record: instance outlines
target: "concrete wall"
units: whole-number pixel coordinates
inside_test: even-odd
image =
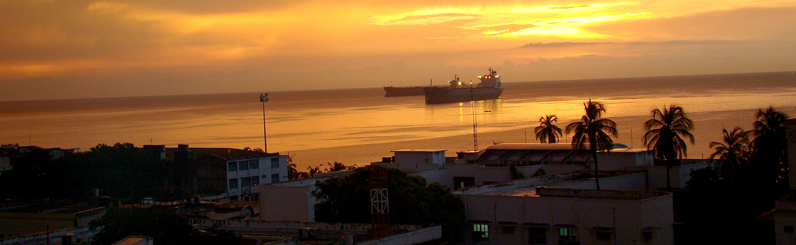
[[[36,233],[75,227],[75,214],[43,213],[28,213],[6,212],[0,212],[0,233],[7,237],[17,236]]]
[[[309,228],[318,229],[322,231],[322,238],[337,239],[342,235],[365,235],[371,226],[370,224],[348,223],[339,223],[335,224],[316,222],[282,221],[269,221],[249,219],[239,220],[200,219],[199,219],[191,219],[190,223],[198,229],[206,229],[214,226],[221,229],[235,232],[237,234],[245,233],[272,234],[282,236],[298,236],[298,230]],[[391,226],[395,230],[415,231],[421,227],[414,225],[399,225],[395,224]]]
[[[445,150],[440,151],[395,151],[395,162],[399,164],[410,164],[419,163],[432,164],[442,168],[445,162]]]
[[[102,229],[98,228],[92,231],[89,227],[80,227],[78,228],[69,228],[57,230],[52,230],[48,233],[44,232],[29,234],[20,236],[10,237],[4,239],[0,239],[0,245],[33,245],[56,244],[61,244],[61,237],[67,234],[74,234],[75,236],[73,242],[79,241],[84,242],[88,241]]]
[[[436,170],[432,170],[415,173],[410,174],[410,175],[422,177],[425,179],[428,184],[436,182],[446,187],[453,188],[453,178],[450,171],[446,169],[440,169]]]
[[[608,153],[598,153],[599,170],[625,170],[634,169],[638,166],[651,166],[653,163],[653,157],[652,153],[648,152],[623,151],[623,149],[621,149]]]
[[[371,240],[359,243],[356,244],[361,245],[395,245],[418,244],[441,239],[442,235],[441,225],[431,227],[414,231],[395,235],[388,237],[376,240]]]
[[[581,244],[673,244],[673,231],[671,226],[674,221],[672,210],[672,194],[639,200],[571,198],[567,197],[535,197],[488,195],[460,195],[465,205],[469,226],[466,244],[527,244],[529,227],[535,226],[545,230],[547,244],[558,244],[558,232],[561,227],[573,227]],[[488,224],[489,240],[477,241],[472,239],[473,224]],[[597,240],[595,227],[612,229],[612,240]],[[653,230],[653,239],[645,240],[642,234],[643,229]],[[508,227],[513,233],[503,233],[501,227]]]
[[[153,238],[151,237],[134,236],[130,236],[123,239],[113,244],[116,245],[153,245]]]
[[[646,173],[642,172],[636,172],[638,173],[624,174],[616,176],[602,177],[600,179],[600,186],[602,190],[648,190],[646,182]],[[592,180],[580,181],[553,186],[556,188],[581,189],[596,189],[596,181]]]
[[[288,186],[266,185],[260,185],[260,220],[288,221],[314,221],[314,206],[316,202],[316,198],[310,194],[315,189],[315,185],[301,186]]]
[[[678,166],[672,166],[670,170],[670,186],[673,188],[685,188],[687,180],[690,180],[690,173],[695,170],[703,168],[710,167],[711,165],[707,159],[706,161],[697,163]],[[649,174],[649,185],[651,189],[663,188],[667,187],[667,166],[650,166],[647,167]]]
[[[7,156],[0,156],[0,174],[2,174],[2,172],[7,171],[12,169],[12,166],[10,162],[10,158]]]

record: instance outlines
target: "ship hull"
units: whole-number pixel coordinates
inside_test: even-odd
[[[420,96],[424,95],[424,87],[420,86],[412,86],[410,87],[383,87],[386,93],[385,92],[385,97],[391,97],[412,96]]]
[[[424,89],[425,100],[426,104],[433,104],[454,103],[470,101],[486,100],[497,99],[502,94],[503,88],[499,88],[428,88]]]

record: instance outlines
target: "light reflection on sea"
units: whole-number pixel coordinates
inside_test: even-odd
[[[385,143],[430,139],[459,135],[473,135],[473,111],[477,123],[481,149],[495,142],[537,142],[532,132],[540,116],[552,114],[558,115],[560,127],[580,118],[583,113],[583,102],[589,99],[603,102],[607,109],[606,116],[618,122],[620,134],[616,141],[640,148],[643,125],[653,107],[676,103],[684,107],[696,124],[694,146],[689,145],[689,157],[709,156],[708,142],[720,140],[721,128],[741,127],[751,129],[755,109],[773,106],[796,117],[796,80],[788,73],[749,75],[615,79],[545,82],[505,83],[506,90],[500,99],[467,103],[425,105],[422,97],[384,98],[382,88],[314,91],[270,92],[270,102],[265,103],[269,152],[292,152],[331,147],[373,145]],[[17,102],[0,102],[0,124],[2,128],[0,143],[88,149],[100,143],[131,142],[138,146],[146,144],[163,144],[173,148],[177,144],[188,144],[192,147],[263,147],[263,114],[258,92],[233,94]],[[309,165],[337,160],[361,165],[368,159],[375,161],[391,149],[381,149],[377,152],[356,151],[363,148],[353,147],[345,152],[352,156],[326,160],[323,156],[302,156]],[[473,141],[442,141],[434,148],[447,149],[451,152],[473,149]],[[401,145],[401,148],[418,148],[412,145]]]

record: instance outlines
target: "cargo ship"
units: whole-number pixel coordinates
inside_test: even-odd
[[[385,97],[389,97],[412,96],[420,96],[424,95],[424,88],[437,87],[443,87],[441,86],[433,86],[433,81],[431,86],[410,86],[398,87],[394,87],[391,82],[390,87],[383,87],[385,91]]]
[[[503,88],[502,84],[496,70],[489,68],[489,73],[481,76],[476,76],[481,82],[474,87],[472,84],[468,85],[461,82],[457,75],[453,80],[449,81],[450,86],[440,87],[428,87],[424,88],[425,102],[429,104],[455,103],[460,102],[484,100],[496,99],[502,94]]]
[[[424,95],[424,87],[422,86],[397,87],[396,87],[391,86],[389,87],[383,87],[386,93],[385,92],[385,97],[390,97],[411,96],[419,96]]]

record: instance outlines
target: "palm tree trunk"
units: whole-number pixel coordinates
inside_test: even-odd
[[[599,176],[598,171],[598,166],[597,153],[597,148],[596,135],[594,134],[589,134],[590,148],[595,164],[595,176],[596,186],[597,190],[600,190]]]
[[[666,177],[667,175],[667,190],[669,190],[671,189],[670,182],[670,174],[671,164],[672,166],[671,160],[666,160],[667,172]]]
[[[595,166],[595,173],[596,189],[599,190],[600,190],[599,176],[598,171],[598,162],[597,157],[596,150],[592,150],[592,157],[594,158]]]

